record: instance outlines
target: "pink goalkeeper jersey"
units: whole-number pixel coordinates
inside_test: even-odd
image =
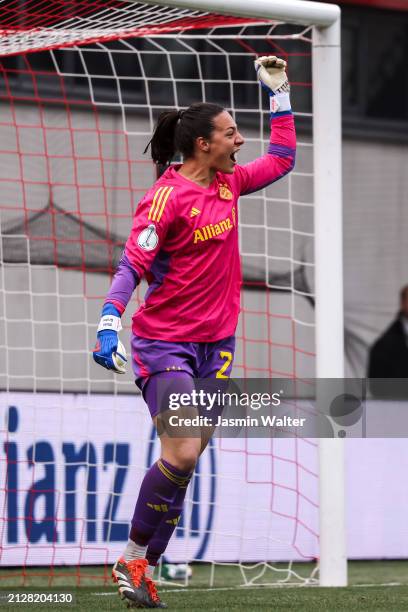
[[[138,205],[122,259],[106,301],[114,304],[122,313],[138,280],[146,275],[149,285],[144,302],[133,317],[133,333],[144,338],[183,342],[213,342],[233,335],[237,325],[240,307],[241,270],[238,243],[238,197],[259,190],[285,175],[293,168],[295,156],[295,134],[293,116],[290,112],[271,118],[272,131],[269,149],[265,155],[244,166],[236,165],[233,174],[217,173],[211,185],[204,188],[180,175],[177,166],[171,166],[145,195]]]

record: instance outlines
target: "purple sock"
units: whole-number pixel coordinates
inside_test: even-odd
[[[166,515],[162,519],[152,538],[150,539],[146,555],[149,565],[156,566],[160,557],[166,549],[168,544],[179,521],[182,510],[187,489],[187,486],[183,487],[180,487],[176,494],[176,496],[171,507]]]
[[[187,486],[191,476],[191,472],[184,472],[174,467],[163,459],[159,459],[148,471],[144,477],[136,504],[129,538],[139,545],[144,546],[148,544],[165,514],[170,510],[179,489]]]

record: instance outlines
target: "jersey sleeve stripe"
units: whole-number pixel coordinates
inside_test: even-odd
[[[165,197],[166,193],[167,193],[168,187],[163,187],[159,197],[157,198],[157,202],[156,207],[153,213],[152,218],[153,221],[157,221],[157,214],[159,210],[164,197]]]
[[[156,192],[153,198],[153,201],[149,211],[148,218],[150,220],[154,220],[154,215],[156,206],[156,202],[159,197],[160,199],[160,195],[165,188],[166,187],[160,187]]]
[[[165,206],[170,195],[173,190],[173,187],[169,187],[167,191],[163,198],[161,207],[157,217],[157,222],[160,222],[161,217],[163,213]]]

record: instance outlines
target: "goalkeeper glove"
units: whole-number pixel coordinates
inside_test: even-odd
[[[118,337],[118,333],[122,328],[119,310],[112,304],[108,303],[103,306],[101,321],[100,320],[97,332],[97,340],[96,345],[93,351],[93,357],[96,363],[108,369],[120,374],[126,373],[126,352]]]
[[[268,93],[270,97],[270,108],[272,113],[287,111],[291,110],[289,95],[290,87],[286,72],[287,62],[275,56],[263,56],[254,61],[254,65],[257,72],[257,76],[262,86]]]

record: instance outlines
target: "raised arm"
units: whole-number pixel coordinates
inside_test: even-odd
[[[270,142],[267,153],[261,157],[243,166],[236,166],[234,176],[238,183],[239,192],[243,195],[257,191],[266,187],[284,176],[292,170],[295,164],[296,138],[294,120],[290,102],[290,88],[286,73],[286,62],[274,56],[259,57],[255,62],[258,78],[263,88],[268,91],[270,103],[270,121],[271,131]]]

